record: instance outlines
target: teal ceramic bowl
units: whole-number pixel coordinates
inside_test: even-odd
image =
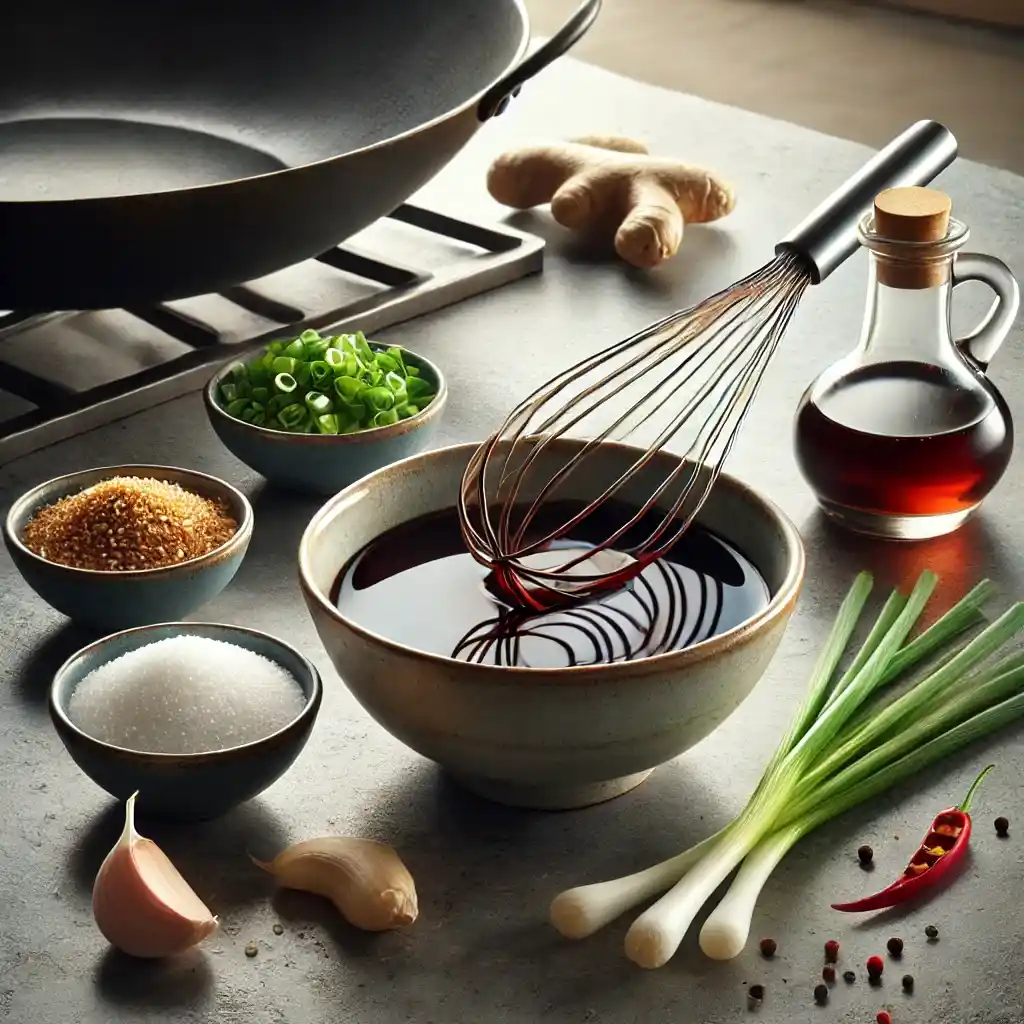
[[[107,632],[184,618],[219,594],[234,577],[246,553],[253,530],[253,510],[244,495],[222,480],[192,470],[151,465],[128,465],[91,469],[57,477],[31,489],[13,504],[4,522],[4,541],[13,561],[27,584],[47,603],[77,623]],[[25,527],[39,509],[113,476],[150,477],[173,483],[202,496],[223,501],[239,526],[233,538],[204,556],[159,569],[128,571],[102,571],[73,568],[48,561],[32,552],[22,541]]]
[[[316,668],[294,648],[267,634],[234,625],[178,622],[149,626],[116,633],[85,647],[69,659],[58,671],[50,688],[50,716],[64,746],[83,773],[108,793],[122,802],[138,790],[141,809],[150,815],[181,820],[204,820],[217,817],[264,791],[289,769],[305,745],[318,715],[322,697],[322,683]],[[303,689],[307,702],[298,716],[281,730],[253,743],[211,752],[185,755],[135,751],[96,740],[75,726],[66,711],[76,686],[93,670],[119,656],[159,640],[183,634],[229,642],[269,658],[291,673]]]
[[[272,483],[285,488],[320,495],[333,495],[371,472],[418,453],[427,447],[439,424],[447,401],[447,384],[439,368],[429,360],[415,352],[404,350],[420,369],[422,377],[436,385],[436,395],[429,405],[416,415],[395,424],[344,435],[318,435],[296,434],[252,425],[229,415],[222,406],[218,394],[218,387],[237,360],[233,360],[221,367],[211,379],[204,392],[204,401],[211,424],[218,437],[233,455]]]

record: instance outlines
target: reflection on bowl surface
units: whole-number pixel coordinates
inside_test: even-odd
[[[445,651],[458,628],[429,637],[413,625],[396,637],[399,602],[425,610],[432,595],[447,608],[457,601],[487,602],[482,569],[467,586],[430,588],[410,599],[397,587],[388,594],[392,617],[385,622],[386,607],[347,614],[345,569],[351,584],[361,558],[373,553],[368,546],[392,530],[418,530],[414,521],[426,515],[452,523],[451,505],[475,445],[462,445],[414,457],[371,475],[330,500],[310,522],[300,546],[300,580],[318,632],[342,679],[373,717],[398,739],[440,764],[477,793],[508,803],[549,808],[580,806],[618,795],[639,783],[653,769],[703,739],[739,706],[763,673],[781,639],[800,590],[805,562],[798,531],[775,505],[729,475],[721,476],[699,517],[680,588],[687,601],[683,622],[695,635],[663,644],[657,653],[609,664],[607,658],[577,658],[575,667],[524,667],[524,648],[498,644],[478,658],[479,648]],[[567,478],[562,492],[567,501],[587,499],[618,477],[639,453],[635,448],[609,444],[583,464],[587,471]],[[616,497],[638,508],[652,492],[651,477],[640,477]],[[564,439],[546,449],[543,457],[563,464],[582,443]],[[667,454],[656,457],[651,474],[663,474],[676,460]],[[525,662],[539,658],[538,637],[531,636]],[[710,578],[713,593],[722,583],[722,599],[699,596]],[[740,594],[728,594],[728,581],[741,578]],[[673,639],[679,627],[677,611],[667,635]],[[565,623],[546,632],[565,639]]]
[[[30,489],[11,506],[4,523],[4,540],[12,559],[25,581],[45,602],[77,623],[111,631],[183,618],[218,595],[234,577],[247,551],[253,528],[253,511],[247,499],[237,489],[217,478],[191,470],[166,466],[128,465],[90,469],[55,478]],[[23,541],[26,525],[43,508],[113,477],[151,478],[175,484],[197,495],[220,501],[238,525],[233,537],[205,555],[159,568],[130,571],[106,571],[76,568],[49,561],[29,549]]]
[[[239,626],[207,623],[167,623],[124,631],[91,644],[71,657],[55,675],[50,694],[50,716],[63,743],[81,770],[102,788],[122,801],[137,790],[147,813],[171,818],[199,820],[218,816],[266,789],[289,768],[305,745],[319,711],[322,695],[321,680],[313,665],[289,645],[268,635]],[[153,643],[184,635],[226,642],[267,658],[286,671],[300,685],[303,697],[301,711],[292,720],[271,734],[241,745],[204,753],[157,753],[134,750],[102,741],[88,734],[73,721],[69,711],[76,688],[92,672],[115,659]]]

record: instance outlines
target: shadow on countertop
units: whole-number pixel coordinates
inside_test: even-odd
[[[93,981],[100,1000],[121,1010],[148,1013],[158,1010],[188,1009],[193,1012],[212,1000],[215,992],[215,978],[206,955],[198,948],[174,958],[157,960],[139,960],[109,948],[99,959],[93,974]]]
[[[250,862],[250,855],[271,858],[288,844],[287,831],[259,798],[253,799],[220,818],[204,822],[175,823],[148,817],[144,811],[144,798],[140,797],[136,826],[139,834],[155,842],[214,913],[220,914],[228,908],[267,898],[273,889],[272,879]],[[91,894],[96,875],[105,857],[118,840],[124,825],[124,804],[112,801],[89,825],[71,850],[65,872],[71,884],[82,895]]]
[[[666,315],[673,310],[673,297],[681,283],[701,278],[718,267],[728,270],[734,266],[741,250],[734,236],[718,225],[686,225],[682,244],[677,254],[654,269],[643,270],[626,263],[616,255],[612,238],[597,240],[564,228],[554,221],[546,209],[539,209],[515,212],[505,218],[505,222],[516,229],[543,238],[547,246],[568,262],[583,266],[618,265],[625,278],[639,290],[655,297],[662,297],[670,304],[665,311]],[[728,283],[728,276],[711,273],[720,288]],[[764,260],[770,259],[772,254],[767,253]]]
[[[11,689],[21,703],[34,710],[45,710],[48,705],[49,691],[55,675],[64,662],[82,648],[102,637],[103,632],[76,625],[66,620],[64,624],[51,632],[14,667],[10,680]]]
[[[831,563],[828,573],[820,572],[821,567],[810,566],[809,582],[817,575],[824,579],[835,580],[844,588],[850,584],[857,573],[865,569],[875,574],[877,586],[909,588],[924,570],[931,570],[939,577],[940,585],[935,602],[944,609],[955,602],[985,577],[1012,578],[1000,588],[1001,602],[1012,600],[1018,587],[1024,591],[1024,578],[1015,580],[1017,556],[981,512],[953,533],[924,541],[890,541],[853,534],[838,525],[816,509],[799,527],[806,546],[812,552],[826,552]]]

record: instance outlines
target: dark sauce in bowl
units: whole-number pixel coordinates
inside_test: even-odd
[[[648,566],[629,586],[583,605],[537,613],[509,607],[490,583],[488,570],[468,553],[461,534],[457,511],[453,508],[411,520],[380,535],[345,564],[332,589],[331,600],[348,619],[372,633],[420,651],[483,664],[546,669],[627,661],[680,649],[733,629],[764,609],[771,598],[761,573],[735,547],[704,527],[691,526],[666,557]],[[582,523],[569,545],[583,548],[609,535],[610,528],[631,518],[635,510],[620,504],[611,504]],[[581,508],[573,502],[553,502],[541,511],[532,527],[540,536]]]

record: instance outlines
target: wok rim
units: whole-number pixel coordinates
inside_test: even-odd
[[[310,162],[247,176],[209,184],[144,192],[95,197],[43,200],[0,200],[0,208],[13,208],[24,210],[35,208],[48,210],[69,206],[80,208],[114,202],[140,201],[186,193],[190,195],[208,195],[228,187],[277,178],[284,175],[306,171],[358,155],[375,151],[430,130],[464,113],[468,109],[478,104],[482,97],[521,63],[528,50],[532,37],[530,18],[524,0],[508,0],[520,16],[520,38],[514,55],[505,67],[487,84],[458,105],[415,127],[370,144]]]

